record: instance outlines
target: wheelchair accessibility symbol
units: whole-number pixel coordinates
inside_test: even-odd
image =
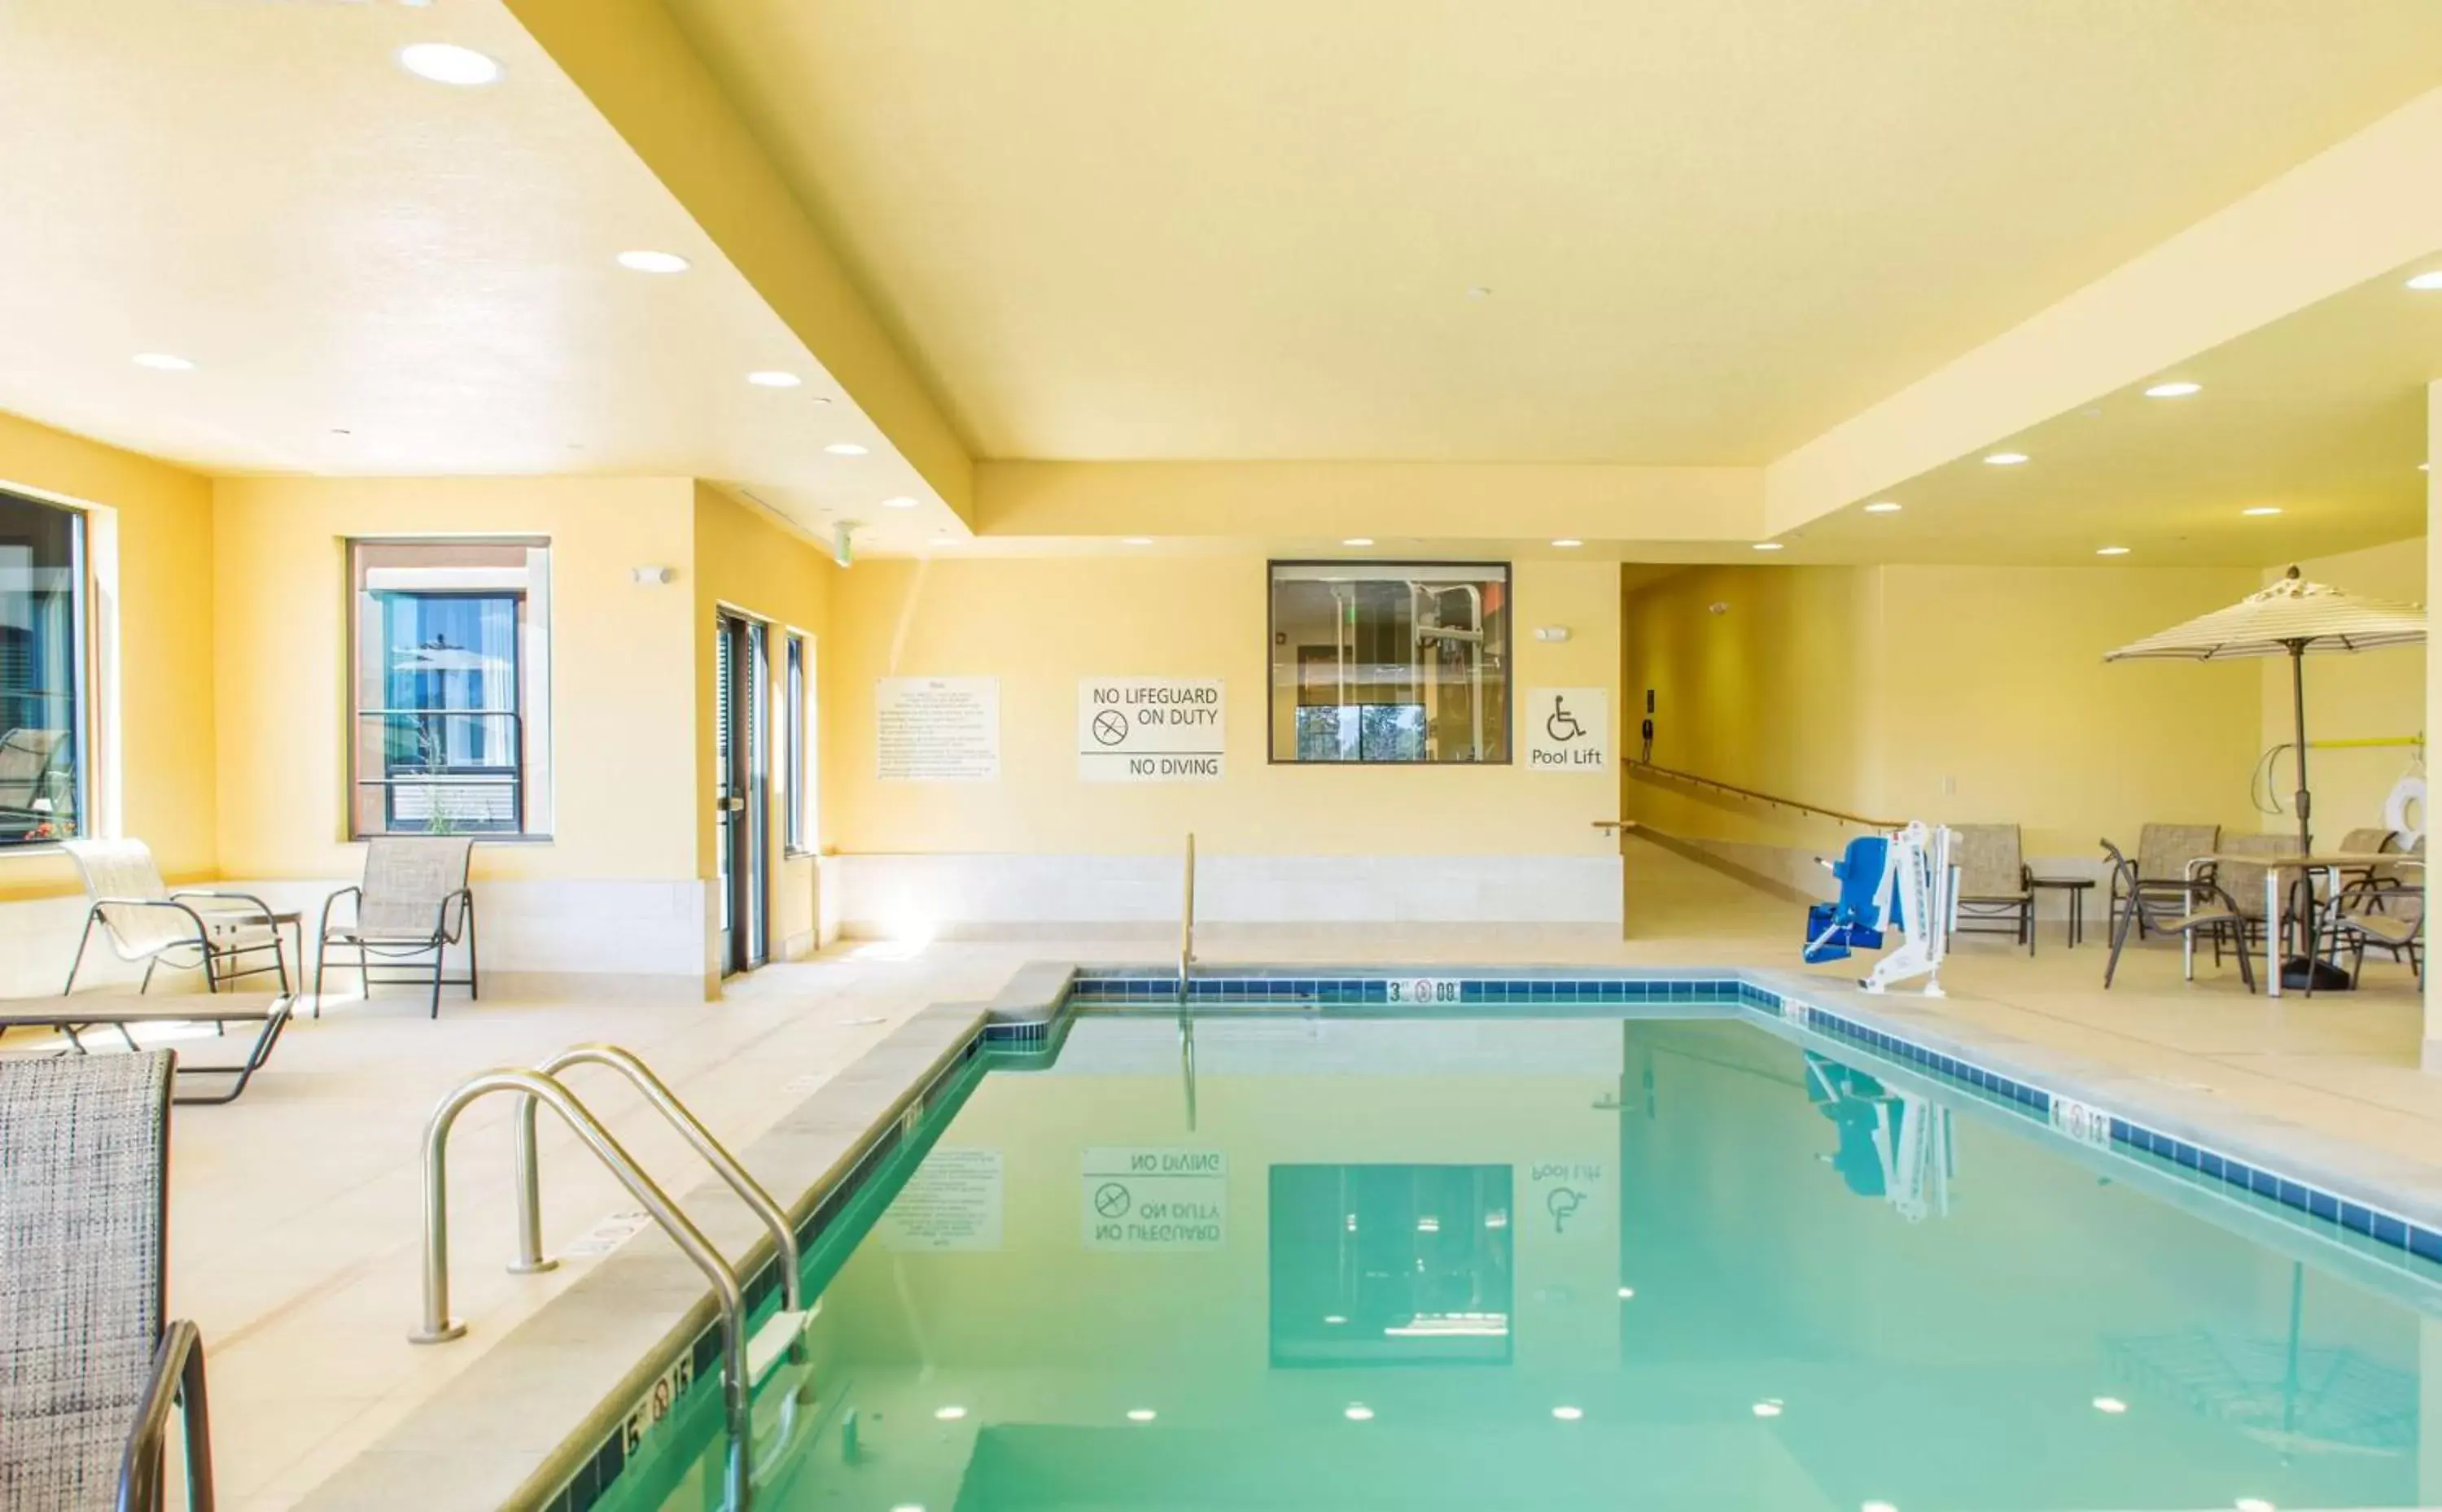
[[[1554,743],[1568,743],[1579,738],[1587,732],[1573,714],[1565,708],[1565,696],[1555,694],[1552,711],[1545,720],[1546,733]]]

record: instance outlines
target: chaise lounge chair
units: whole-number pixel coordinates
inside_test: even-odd
[[[40,998],[0,999],[0,1033],[18,1029],[47,1029],[64,1034],[80,1059],[86,1048],[82,1036],[97,1028],[116,1029],[131,1049],[137,1048],[131,1029],[139,1025],[172,1023],[251,1024],[261,1026],[242,1063],[234,1066],[178,1065],[175,1078],[180,1084],[192,1078],[233,1078],[218,1095],[180,1095],[173,1100],[181,1103],[224,1104],[241,1096],[252,1075],[266,1063],[292,1011],[293,1000],[285,994],[225,993],[157,997],[91,993]]]
[[[213,1504],[202,1345],[192,1322],[164,1321],[168,1132],[173,1055],[158,1051],[138,1055],[0,1062],[0,1147],[9,1153],[0,1179],[0,1506],[49,1512],[155,1512],[161,1505],[165,1435],[173,1406],[183,1406],[189,1512],[209,1512]]]

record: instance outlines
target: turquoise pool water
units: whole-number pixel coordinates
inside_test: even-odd
[[[2442,1452],[2421,1454],[2420,1361],[2442,1358],[2436,1273],[2150,1160],[2084,1148],[1968,1089],[1940,1086],[1868,1051],[1759,1025],[1734,1009],[1674,1003],[1637,1016],[1406,1020],[1317,1015],[1080,1017],[1048,1067],[989,1070],[946,1101],[808,1262],[823,1299],[805,1358],[758,1397],[757,1507],[853,1512],[1252,1508],[2094,1509],[2406,1507],[2442,1499]],[[603,1506],[674,1512],[720,1505],[719,1405],[707,1388],[638,1439]]]

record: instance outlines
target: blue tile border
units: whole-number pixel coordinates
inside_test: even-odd
[[[1858,1045],[1968,1092],[1980,1101],[2047,1126],[2054,1125],[2056,1093],[2032,1083],[1795,998],[1735,975],[1642,975],[1459,972],[1427,967],[1398,970],[1266,972],[1217,968],[1191,978],[1189,1001],[1198,1005],[1382,1006],[1424,1014],[1458,1008],[1657,1004],[1735,1004],[1830,1038]],[[2231,1155],[2176,1138],[2145,1124],[2059,1096],[2061,1107],[2108,1120],[2108,1140],[2084,1143],[2171,1166],[2208,1189],[2232,1191],[2342,1230],[2405,1256],[2442,1264],[2442,1231]],[[1175,1006],[1180,1000],[1175,973],[1080,969],[1069,982],[1062,1007]],[[1452,1003],[1392,1003],[1390,984],[1412,979],[1457,982],[1458,996]]]

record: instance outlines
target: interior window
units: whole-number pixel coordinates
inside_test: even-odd
[[[1271,568],[1271,758],[1278,762],[1398,763],[1503,763],[1510,760],[1508,668],[1510,629],[1509,570],[1505,564],[1363,562],[1274,563]]]

